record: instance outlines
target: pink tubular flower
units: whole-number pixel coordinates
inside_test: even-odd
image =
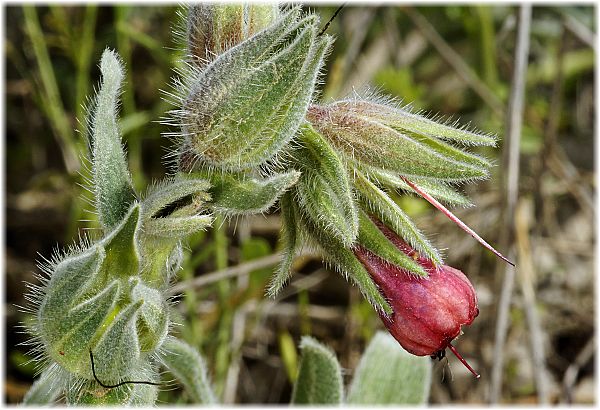
[[[428,273],[428,278],[421,278],[387,262],[360,246],[354,247],[354,253],[365,267],[388,301],[394,313],[390,316],[380,313],[381,319],[394,338],[409,352],[418,356],[442,357],[447,346],[475,376],[480,377],[466,362],[450,342],[461,334],[461,326],[471,324],[479,312],[475,290],[467,278],[461,271],[446,265],[436,266],[432,261],[421,256],[392,231],[378,222],[378,227],[397,248],[417,261]]]

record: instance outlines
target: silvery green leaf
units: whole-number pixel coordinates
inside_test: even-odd
[[[413,259],[400,250],[391,242],[387,238],[363,211],[360,211],[359,216],[360,223],[358,243],[363,247],[387,262],[405,269],[414,274],[424,277],[428,276],[427,272]]]
[[[295,405],[326,405],[341,404],[343,397],[343,383],[340,366],[334,353],[329,349],[311,337],[304,336],[300,342],[301,355],[298,376],[294,385],[292,395],[292,403]]]
[[[358,224],[357,209],[345,167],[336,153],[331,147],[309,124],[304,124],[299,139],[301,145],[293,152],[294,164],[301,170],[302,174],[296,188],[298,201],[305,217],[310,219],[323,231],[334,236],[346,247],[350,247],[354,242],[358,233]]]
[[[355,186],[367,208],[377,216],[383,223],[394,231],[420,253],[424,254],[428,259],[432,260],[437,264],[441,264],[442,260],[438,252],[418,229],[410,219],[394,201],[383,191],[361,173],[357,171],[355,175]]]
[[[207,373],[207,367],[205,362],[201,355],[195,349],[184,342],[173,337],[168,337],[163,344],[160,359],[165,366],[184,386],[194,403],[198,404],[215,405],[217,401],[209,381]]]
[[[405,351],[393,337],[387,333],[379,331],[373,338],[365,351],[355,372],[348,394],[347,400],[348,404],[364,406],[377,405],[425,405],[428,400],[431,381],[431,364],[429,358],[415,356]]]
[[[127,212],[131,204],[135,199],[135,193],[131,180],[117,122],[117,110],[121,84],[124,75],[122,66],[116,53],[107,49],[103,53],[100,65],[102,76],[102,83],[88,120],[90,127],[92,154],[92,167],[96,206],[103,227],[109,229],[117,225]]]

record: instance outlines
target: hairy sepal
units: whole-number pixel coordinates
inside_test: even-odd
[[[145,384],[126,384],[113,388],[105,388],[101,386],[94,380],[85,381],[80,380],[71,382],[73,387],[66,390],[65,398],[68,405],[83,406],[139,406],[150,407],[155,404],[158,394],[158,386]],[[147,361],[141,361],[138,367],[132,369],[128,376],[128,380],[141,380],[156,383],[160,380],[154,365]]]
[[[438,252],[396,203],[382,190],[378,187],[364,175],[357,171],[355,174],[355,184],[361,200],[366,209],[375,214],[385,225],[389,227],[418,251],[437,264],[442,264],[442,259]]]
[[[317,17],[310,15],[299,19],[299,12],[295,8],[270,27],[231,48],[220,56],[201,72],[192,70],[184,76],[182,95],[182,110],[174,112],[182,126],[185,147],[190,147],[193,154],[206,164],[220,169],[237,170],[262,164],[273,157],[295,134],[303,119],[314,90],[316,79],[331,39],[325,36],[317,37]]]
[[[202,68],[217,56],[270,25],[279,16],[279,9],[277,4],[213,4],[200,3],[190,5],[187,9],[186,28],[185,26],[187,50],[188,55],[192,63]]]
[[[423,277],[427,277],[427,272],[413,259],[408,256],[404,253],[399,251],[397,247],[391,242],[386,237],[363,210],[359,213],[360,223],[358,242],[362,247],[370,251],[382,259],[391,264],[401,267],[414,274]]]
[[[345,166],[337,154],[322,136],[315,131],[310,124],[305,123],[302,128],[299,138],[299,145],[293,153],[294,165],[300,169],[302,174],[296,188],[298,202],[303,211],[304,215],[322,230],[336,237],[347,248],[351,247],[356,239],[358,232],[358,213]]]
[[[344,275],[346,279],[357,285],[365,298],[372,305],[376,311],[391,314],[392,310],[367,271],[351,250],[345,247],[343,243],[329,232],[325,230],[320,226],[315,224],[313,219],[309,217],[299,209],[297,203],[293,203],[295,217],[307,237],[315,244],[322,249],[324,258],[331,263],[336,270]]]
[[[291,193],[285,193],[280,200],[280,213],[282,222],[282,226],[279,237],[283,254],[282,259],[278,267],[270,281],[267,291],[268,296],[274,298],[281,290],[289,280],[292,274],[292,268],[294,257],[300,241],[298,229],[298,222],[296,219],[292,202],[293,201]]]
[[[349,110],[363,116],[375,119],[396,129],[414,133],[438,139],[456,142],[466,145],[472,145],[495,146],[497,141],[497,137],[493,135],[470,130],[465,126],[458,126],[458,122],[449,125],[448,121],[443,122],[423,116],[413,112],[407,107],[402,108],[391,101],[371,101],[358,98],[338,101],[337,104],[342,104],[348,106]]]
[[[467,207],[474,206],[469,198],[454,189],[445,182],[412,177],[411,179],[420,186],[422,190],[426,192],[433,197],[449,205]],[[369,178],[375,181],[379,184],[386,186],[392,189],[398,189],[420,195],[415,191],[401,178],[393,172],[374,167],[367,167],[361,164],[361,168]]]

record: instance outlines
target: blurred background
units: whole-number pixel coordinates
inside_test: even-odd
[[[455,358],[435,363],[430,404],[590,404],[595,402],[594,281],[594,119],[595,9],[591,6],[533,7],[530,22],[519,18],[519,6],[358,7],[346,5],[327,30],[337,37],[320,90],[323,102],[369,88],[393,96],[417,109],[450,118],[500,136],[499,148],[478,151],[496,161],[490,180],[463,187],[477,207],[453,211],[496,248],[515,259],[518,269],[512,270],[421,199],[403,196],[398,201],[445,254],[446,263],[465,271],[478,291],[480,315],[454,344],[483,377],[475,381]],[[82,230],[96,226],[80,184],[81,155],[87,148],[81,133],[86,99],[92,94],[99,77],[98,61],[105,46],[118,50],[128,71],[122,99],[121,122],[135,184],[139,190],[168,171],[161,160],[171,142],[160,134],[168,130],[157,122],[171,106],[162,100],[160,90],[167,88],[178,53],[171,35],[176,7],[110,6],[57,7],[5,6],[6,245],[5,254],[5,396],[8,403],[19,403],[32,381],[35,369],[21,343],[28,338],[17,327],[23,317],[16,306],[24,305],[25,281],[35,281],[36,261],[73,242]],[[177,335],[200,349],[209,362],[211,378],[225,403],[288,403],[298,361],[297,346],[301,335],[310,334],[335,350],[349,381],[364,347],[382,323],[355,287],[323,266],[318,255],[301,255],[292,282],[275,301],[264,298],[264,288],[278,259],[277,238],[280,224],[277,209],[266,215],[237,220],[191,238],[180,279],[184,290],[175,308],[178,319]],[[529,32],[528,65],[524,74],[525,85],[515,91],[524,95],[523,126],[520,138],[508,137],[507,122],[520,116],[510,109],[520,21]],[[162,403],[187,403],[187,397],[177,390],[160,393]],[[325,23],[337,6],[315,7]],[[512,160],[508,154],[510,146],[518,148]]]

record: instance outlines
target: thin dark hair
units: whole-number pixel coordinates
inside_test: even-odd
[[[92,373],[94,378],[103,388],[110,389],[119,387],[126,384],[142,384],[158,386],[161,384],[157,383],[148,381],[122,381],[116,384],[112,385],[106,384],[99,380],[96,374],[94,360],[92,351],[90,348],[89,353],[92,370]]]
[[[338,7],[332,16],[327,22],[317,35],[317,37],[323,35],[331,23],[342,9],[343,9],[346,4],[347,3],[342,3],[342,5]]]

